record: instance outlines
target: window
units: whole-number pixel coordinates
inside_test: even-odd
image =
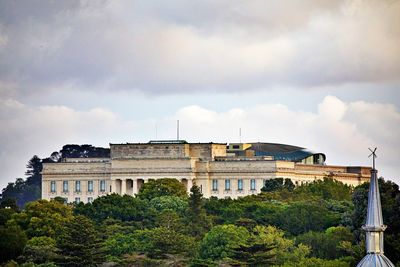
[[[225,190],[228,191],[231,189],[230,183],[230,179],[226,179],[225,182]]]
[[[75,199],[75,203],[78,204],[80,203],[80,197],[76,197]]]
[[[93,192],[93,181],[88,181],[88,192]]]
[[[232,148],[235,149],[239,149],[241,147],[238,145],[233,145]]]
[[[68,181],[63,181],[63,192],[68,192]]]
[[[106,190],[106,185],[105,180],[101,180],[100,183],[100,191],[103,192]]]
[[[256,190],[256,180],[255,179],[251,179],[250,182],[250,190]]]
[[[218,189],[218,180],[214,179],[212,181],[212,189],[213,191],[217,191]]]
[[[93,201],[93,197],[88,197],[88,198],[87,202],[90,203],[94,202]]]
[[[81,185],[80,181],[75,181],[75,190],[76,192],[80,192],[81,190]]]
[[[239,191],[243,190],[243,181],[244,180],[240,179],[238,181],[238,189]]]
[[[52,193],[56,192],[56,182],[55,181],[51,181],[50,185],[50,189]]]

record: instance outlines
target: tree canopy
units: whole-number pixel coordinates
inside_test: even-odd
[[[287,182],[280,180],[270,183],[278,185],[272,190],[255,195],[234,199],[203,198],[199,188],[194,184],[188,197],[184,186],[178,180],[164,179],[159,182],[149,182],[140,195],[134,196],[111,194],[95,199],[92,203],[72,205],[56,200],[40,200],[29,202],[21,211],[12,200],[4,200],[0,205],[0,262],[9,266],[94,266],[99,264],[127,266],[301,266],[343,267],[355,266],[365,254],[365,243],[361,225],[365,222],[368,184],[364,184],[354,188],[326,179],[291,189],[283,186]],[[400,264],[399,251],[400,192],[397,184],[379,179],[384,221],[388,226],[385,236],[385,253],[395,264]]]

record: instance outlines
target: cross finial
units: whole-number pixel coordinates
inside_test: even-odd
[[[373,151],[371,148],[367,148],[370,150],[371,154],[368,156],[371,157],[372,155],[373,161],[373,168],[375,171],[375,158],[377,158],[376,152],[377,148],[376,147]]]

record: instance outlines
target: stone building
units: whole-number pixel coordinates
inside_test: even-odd
[[[347,184],[355,186],[369,180],[370,176],[370,167],[336,166],[325,165],[325,155],[321,153],[314,153],[303,148],[289,145],[265,143],[238,143],[234,144],[218,143],[188,143],[184,141],[151,141],[147,143],[110,144],[110,158],[63,158],[60,162],[43,164],[42,179],[42,198],[49,200],[57,196],[65,198],[67,202],[91,202],[97,197],[112,193],[135,195],[143,184],[151,179],[168,178],[174,178],[182,182],[189,191],[194,183],[199,186],[205,197],[233,198],[259,193],[264,184],[265,180],[273,178],[290,178],[294,184],[298,185],[327,177],[335,179]]]

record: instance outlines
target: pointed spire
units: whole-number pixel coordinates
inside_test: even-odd
[[[360,262],[356,267],[376,267],[380,266],[385,267],[394,267],[394,265],[384,254],[383,233],[386,227],[383,223],[382,212],[380,198],[379,187],[377,175],[377,171],[375,168],[375,164],[376,152],[377,148],[373,149],[375,150],[368,149],[373,153],[368,157],[372,156],[373,162],[373,167],[371,171],[371,175],[369,191],[368,196],[368,206],[366,224],[362,227],[366,232],[366,250],[367,254]]]
[[[369,186],[368,201],[367,218],[366,222],[365,227],[382,227],[383,225],[383,221],[381,207],[380,195],[377,174],[377,170],[373,169],[371,171],[370,188]]]

